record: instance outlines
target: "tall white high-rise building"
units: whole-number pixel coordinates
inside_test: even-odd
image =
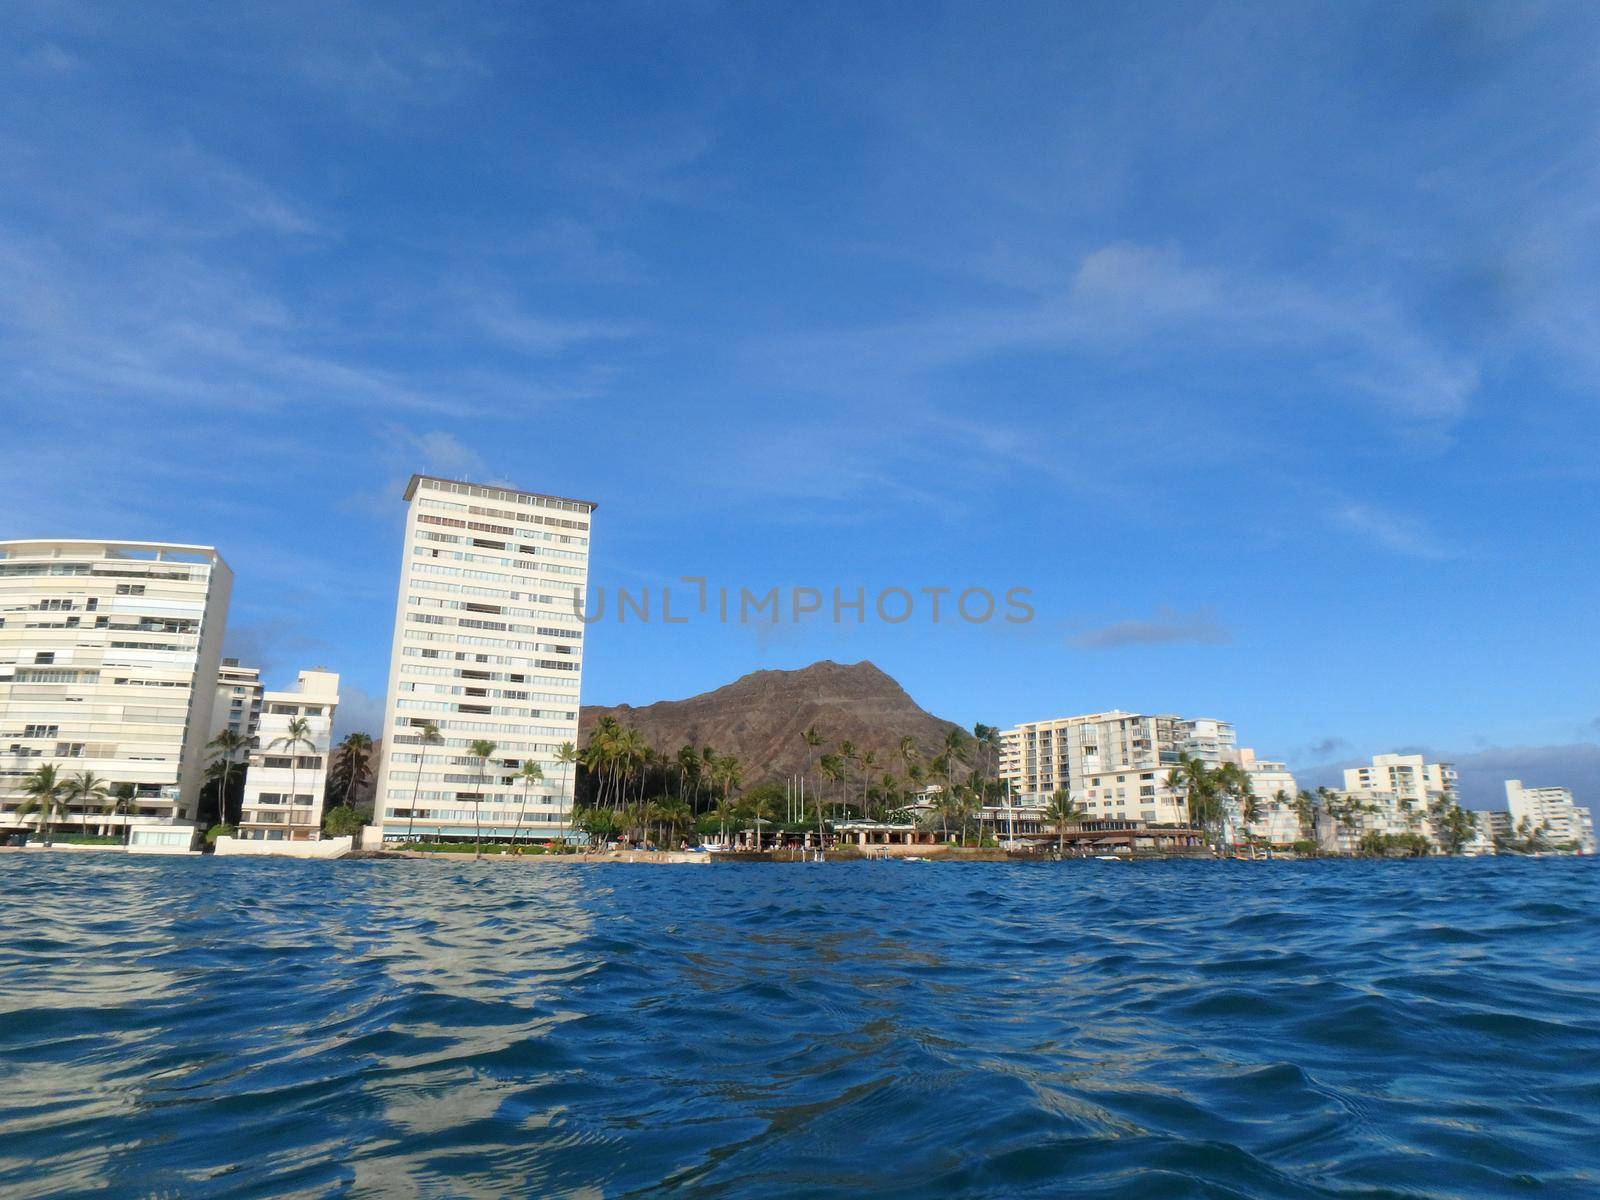
[[[1212,766],[1236,758],[1236,737],[1232,724],[1208,718],[1190,719],[1169,715],[1146,715],[1118,710],[1026,723],[1003,732],[1000,773],[1022,803],[1043,803],[1053,792],[1065,788],[1090,818],[1141,820],[1157,824],[1187,824],[1186,800],[1167,786],[1166,777],[1187,756],[1199,757]]]
[[[320,668],[300,671],[294,688],[265,691],[255,746],[250,750],[239,824],[239,837],[248,840],[320,840],[334,717],[339,700],[339,675]]]
[[[383,735],[384,749],[374,801],[374,826],[384,841],[415,839],[471,840],[480,831],[487,840],[546,839],[566,834],[574,787],[571,771],[555,757],[563,742],[577,742],[592,502],[415,475],[404,494],[408,505]],[[539,766],[543,779],[530,783],[522,774],[527,762]],[[430,723],[438,728],[440,744],[427,745],[422,731]],[[487,760],[472,749],[479,740],[495,745]]]
[[[1596,850],[1596,839],[1592,815],[1589,809],[1577,806],[1572,791],[1564,787],[1529,788],[1524,786],[1520,780],[1506,780],[1505,784],[1510,834],[1521,837],[1524,832],[1539,834],[1556,847],[1574,846],[1584,854],[1593,854]]]
[[[21,781],[43,764],[55,764],[65,777],[89,771],[109,786],[128,784],[134,789],[137,817],[193,820],[203,779],[232,574],[215,549],[203,546],[82,540],[0,541],[0,828],[28,828],[33,822],[16,817]],[[128,818],[73,808],[66,826],[120,827]]]

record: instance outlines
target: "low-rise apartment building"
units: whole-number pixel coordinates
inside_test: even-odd
[[[339,675],[319,668],[300,672],[294,688],[265,692],[256,743],[252,748],[245,782],[238,836],[247,840],[320,840],[333,722],[339,699]]]

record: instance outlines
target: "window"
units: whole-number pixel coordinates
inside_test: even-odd
[[[146,590],[145,585],[139,584],[117,584],[116,589],[116,595],[144,595]]]
[[[55,660],[55,656],[54,652],[36,652],[34,660],[34,665],[48,665],[53,664]]]
[[[37,724],[24,726],[23,738],[53,738],[58,736],[59,729],[58,725],[48,725]]]

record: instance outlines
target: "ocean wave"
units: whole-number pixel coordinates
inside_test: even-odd
[[[991,1196],[1485,1197],[1538,1188],[1555,1195],[1600,1194],[1592,1137],[1600,1118],[1599,882],[1593,862],[1288,863],[980,864],[888,872],[878,864],[577,867],[571,864],[256,863],[29,854],[0,856],[0,1192],[8,1196],[550,1195]]]

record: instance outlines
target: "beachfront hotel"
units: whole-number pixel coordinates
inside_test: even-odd
[[[1519,780],[1508,780],[1504,783],[1507,800],[1506,836],[1522,836],[1523,832],[1537,833],[1556,847],[1575,846],[1582,854],[1596,853],[1596,838],[1591,810],[1576,804],[1573,793],[1566,787],[1527,787]]]
[[[22,780],[45,764],[55,764],[66,778],[90,771],[107,785],[128,784],[134,789],[133,817],[104,813],[105,800],[85,812],[76,804],[58,826],[118,829],[130,823],[195,819],[204,771],[232,573],[213,547],[158,543],[79,540],[0,541],[0,830],[33,829],[36,819],[17,817]]]
[[[593,502],[416,475],[406,489],[407,510],[383,733],[385,749],[376,788],[372,840],[472,840],[480,828],[485,840],[546,839],[564,835],[574,793],[572,771],[555,757],[563,742],[577,743],[590,526]],[[529,784],[522,775],[525,762],[538,764],[544,779]],[[488,761],[477,757],[471,746],[482,739],[496,746]],[[431,723],[442,740],[430,746],[422,733]]]
[[[246,776],[237,836],[249,841],[315,841],[320,839],[334,718],[339,699],[339,675],[319,668],[301,671],[292,689],[265,691]]]
[[[1150,824],[1187,824],[1186,799],[1167,785],[1166,777],[1186,756],[1197,757],[1212,766],[1237,759],[1236,734],[1230,723],[1209,718],[1189,719],[1171,715],[1147,715],[1117,710],[1027,723],[1003,732],[999,774],[1008,781],[1019,803],[1043,805],[1057,789],[1066,789],[1090,819],[1140,820]]]

